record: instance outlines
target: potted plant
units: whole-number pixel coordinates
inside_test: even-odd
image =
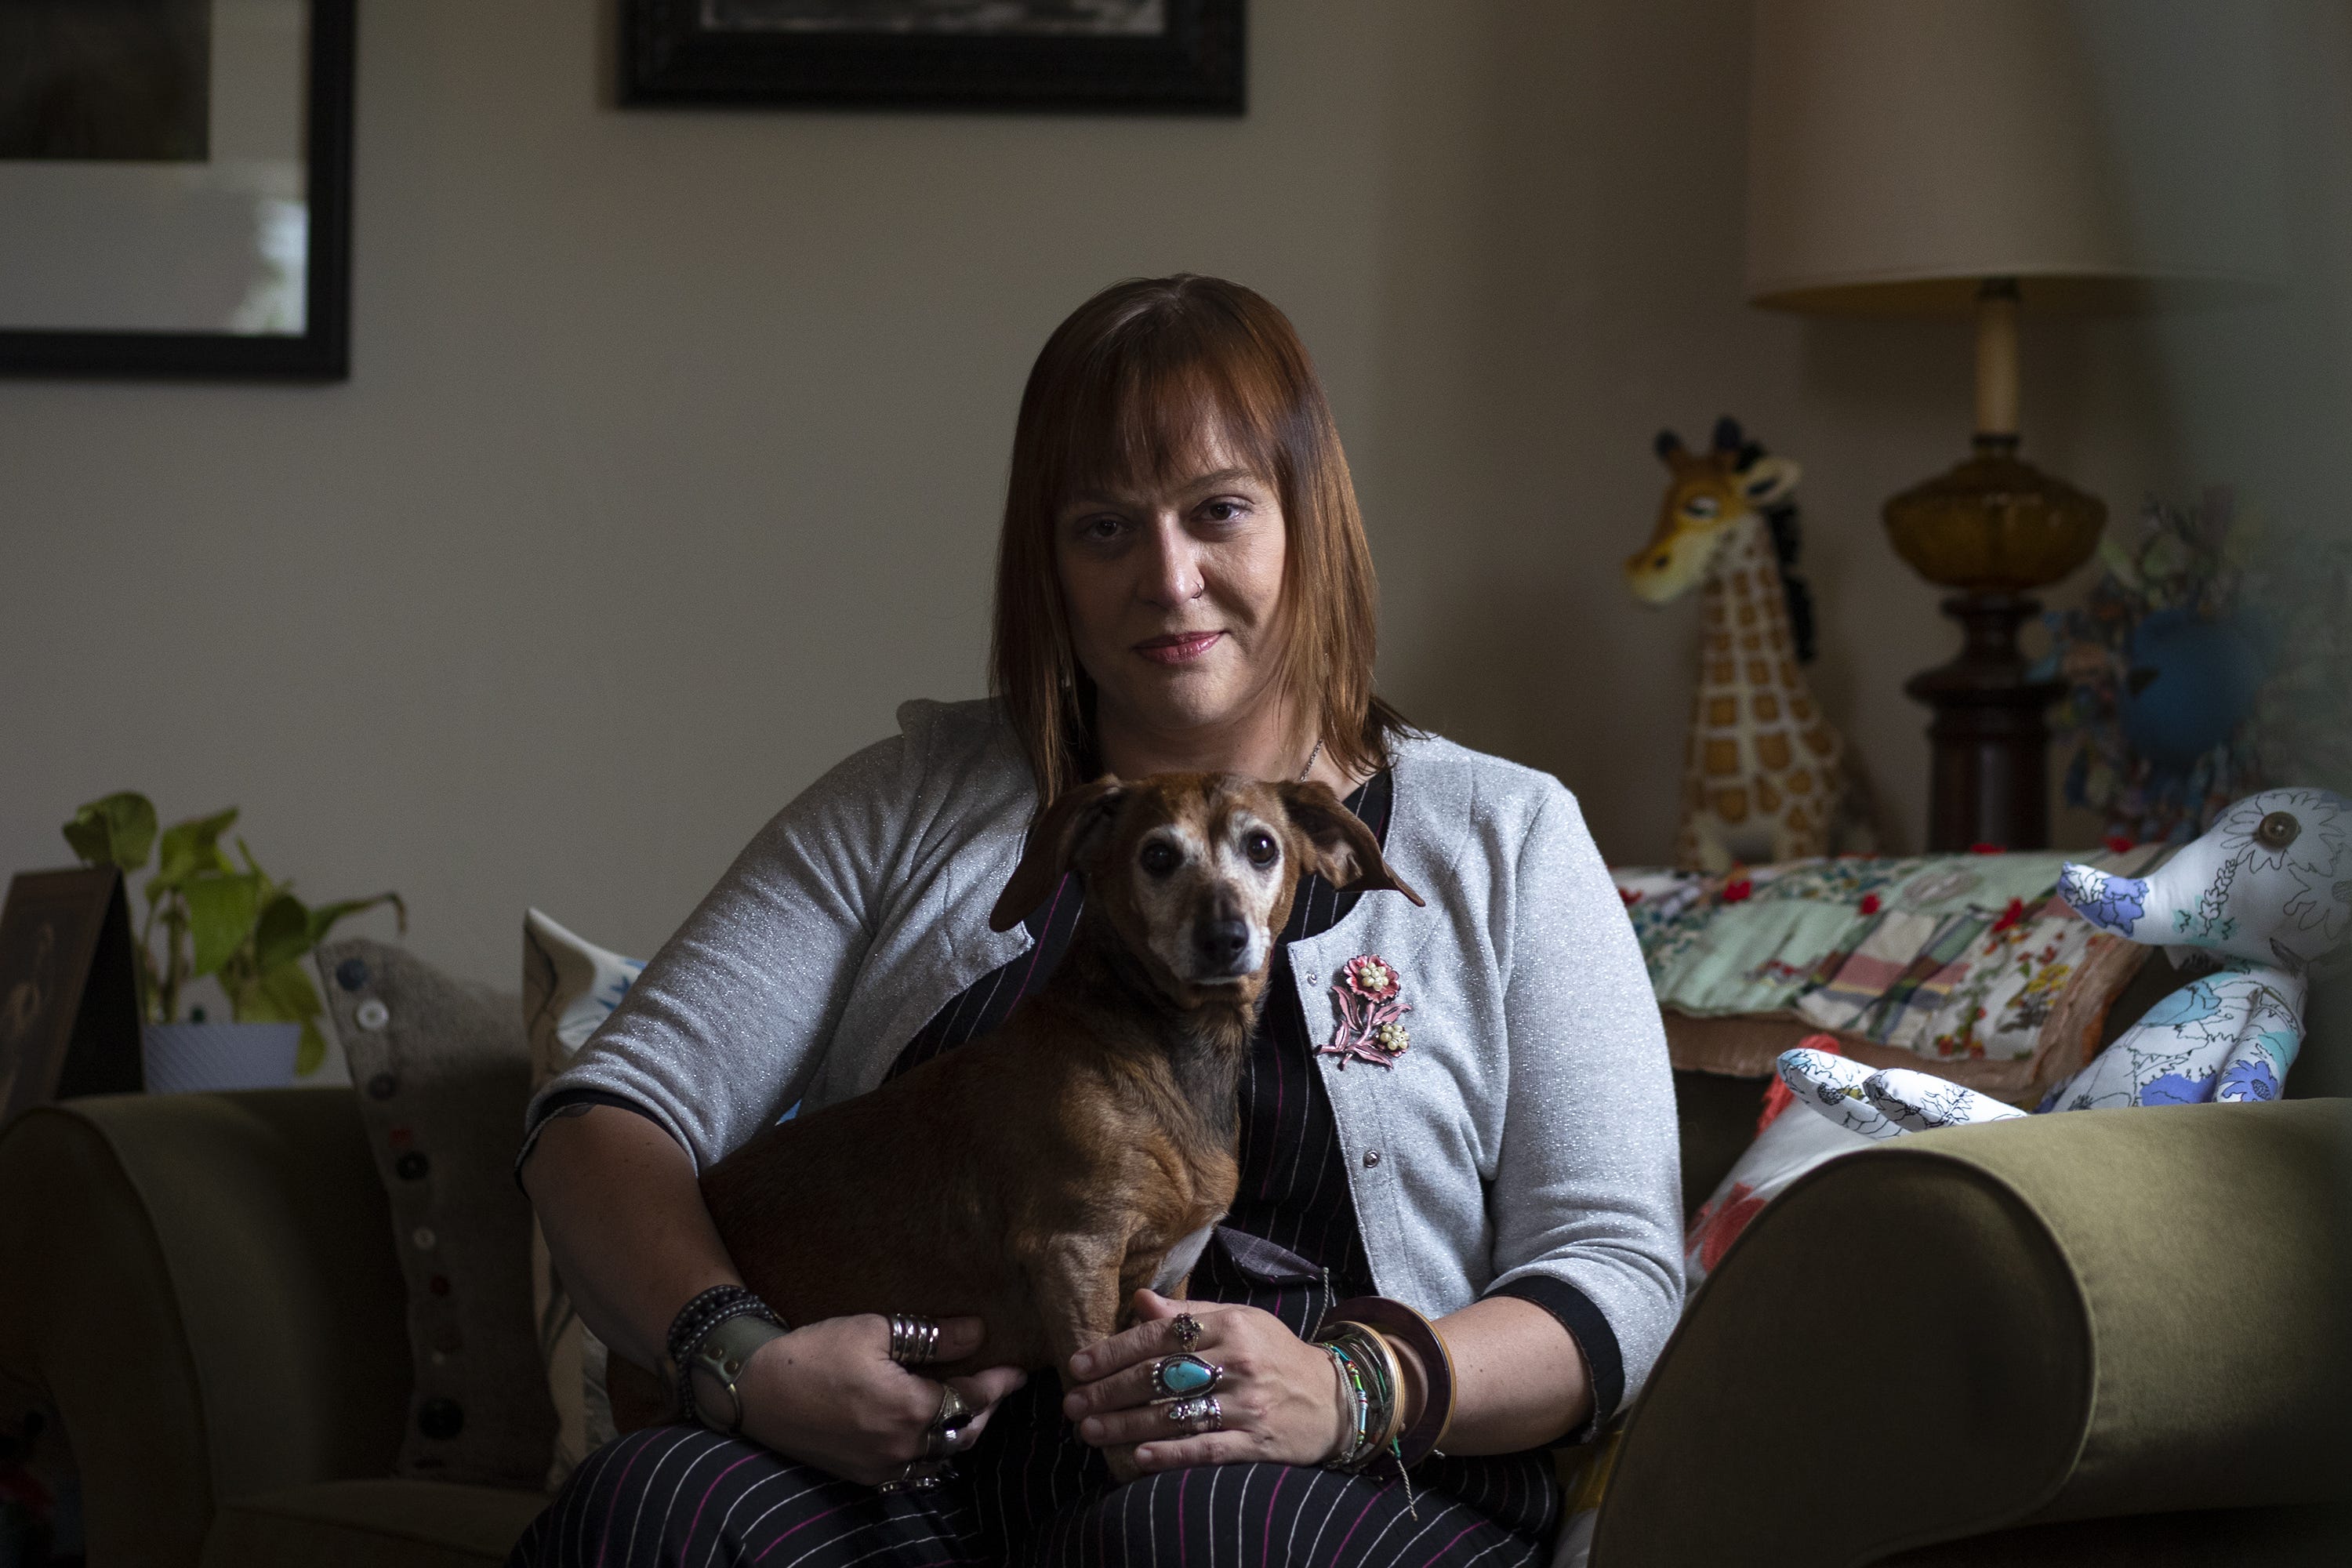
[[[326,1057],[322,1004],[305,961],[315,945],[345,917],[389,902],[405,932],[405,906],[395,892],[310,907],[257,865],[241,837],[235,841],[241,867],[219,845],[239,815],[235,807],[158,830],[157,813],[147,797],[125,791],[83,805],[62,830],[70,847],[86,864],[119,867],[127,876],[144,868],[152,849],[158,863],[142,888],[146,909],[138,937],[146,1082],[151,1090],[273,1087],[318,1069]],[[214,975],[229,1002],[234,1023],[207,1022],[200,1006],[181,1016],[182,992],[193,980]]]

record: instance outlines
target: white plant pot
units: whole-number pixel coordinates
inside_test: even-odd
[[[289,1087],[293,1083],[301,1029],[299,1024],[262,1023],[191,1023],[144,1026],[142,1036],[145,1083],[149,1092],[175,1092]]]

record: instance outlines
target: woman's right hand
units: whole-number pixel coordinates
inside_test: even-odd
[[[888,1321],[880,1315],[864,1314],[818,1321],[765,1343],[753,1355],[737,1382],[743,1397],[745,1435],[776,1451],[860,1484],[875,1485],[900,1477],[908,1464],[924,1457],[941,1401],[941,1383],[888,1359]],[[1026,1384],[1026,1373],[1013,1367],[997,1367],[946,1380],[974,1410],[948,1451],[961,1452],[974,1443],[1000,1399]],[[976,1352],[985,1336],[982,1319],[961,1317],[941,1320],[936,1352],[940,1362],[953,1362]],[[724,1410],[725,1395],[706,1380],[698,1383],[698,1401],[713,1400]]]

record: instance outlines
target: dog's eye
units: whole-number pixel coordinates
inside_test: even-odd
[[[1181,858],[1177,851],[1164,841],[1154,840],[1145,845],[1139,853],[1139,864],[1146,872],[1154,876],[1165,876],[1177,868]]]
[[[1251,833],[1244,841],[1244,852],[1253,864],[1261,867],[1272,864],[1278,857],[1278,846],[1272,835],[1261,829]]]
[[[2291,813],[2280,811],[2265,815],[2257,827],[2255,837],[2265,847],[2275,849],[2285,848],[2299,837],[2300,826],[2296,817]]]

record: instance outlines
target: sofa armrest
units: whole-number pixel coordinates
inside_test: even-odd
[[[2315,1503],[2332,1499],[2352,1449],[2352,1361],[2341,1333],[2347,1300],[2341,1210],[2352,1101],[2312,1101],[2063,1113],[1907,1137],[1822,1166],[1761,1214],[1696,1295],[1631,1420],[1595,1530],[1595,1568],[1702,1562],[1864,1563],[1896,1551],[2022,1524],[2174,1510]]]
[[[317,1481],[389,1473],[400,1441],[411,1379],[403,1290],[383,1198],[348,1089],[100,1097],[33,1110],[0,1134],[0,1375],[58,1413],[81,1476],[86,1529],[93,1563],[194,1563],[218,1500]]]

